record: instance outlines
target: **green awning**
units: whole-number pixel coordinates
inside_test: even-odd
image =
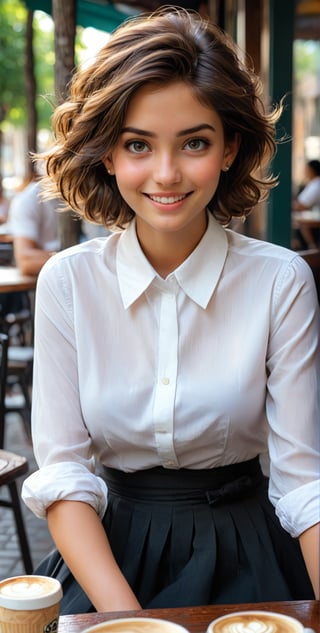
[[[76,5],[76,21],[77,25],[85,27],[91,27],[108,32],[110,32],[122,23],[131,13],[118,10],[112,3],[101,0],[97,2],[88,0],[77,0]],[[24,0],[24,3],[29,10],[41,10],[51,15],[51,0]]]

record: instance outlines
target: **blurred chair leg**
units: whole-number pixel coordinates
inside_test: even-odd
[[[30,549],[26,532],[23,518],[21,510],[20,501],[18,492],[16,482],[12,482],[8,484],[8,485],[12,502],[12,508],[14,513],[18,537],[20,544],[21,552],[24,564],[26,574],[32,574],[33,568],[33,564],[31,558]]]
[[[28,473],[29,466],[27,458],[23,456],[3,449],[3,444],[0,445],[0,487],[8,485],[9,499],[4,499],[0,498],[0,507],[4,507],[9,509],[13,512],[21,554],[26,574],[31,574],[33,570],[33,565],[26,531],[20,503],[20,494],[16,482],[19,477]],[[7,409],[5,404],[7,385],[8,355],[8,336],[0,332],[0,440],[4,438],[5,421]]]
[[[22,393],[24,397],[25,401],[25,408],[21,411],[21,415],[25,431],[26,436],[29,441],[32,439],[31,432],[31,401],[30,397],[28,381],[24,375],[20,375],[20,380],[19,380]]]

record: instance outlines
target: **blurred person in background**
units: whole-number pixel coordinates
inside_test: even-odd
[[[320,160],[309,160],[305,166],[305,183],[294,204],[294,208],[297,210],[306,210],[316,208],[320,208]]]
[[[65,203],[60,198],[48,199],[43,198],[41,189],[42,185],[38,179],[30,183],[14,197],[11,204],[10,213],[10,229],[14,237],[14,256],[16,264],[23,275],[37,275],[45,262],[61,248],[61,243],[59,233],[59,212],[65,208]],[[106,235],[110,232],[105,228],[83,220],[79,242]]]
[[[6,197],[3,186],[2,180],[0,178],[0,224],[3,224],[7,222],[8,215],[9,211],[10,203],[9,199]]]
[[[16,264],[23,275],[37,275],[45,262],[60,249],[60,244],[58,226],[58,211],[66,205],[58,199],[44,200],[41,194],[42,185],[39,180],[33,180],[23,190],[16,194],[11,203],[9,216],[11,232],[13,236],[14,254]]]
[[[309,160],[305,166],[305,183],[293,204],[293,209],[296,211],[313,210],[320,209],[320,160]],[[317,241],[319,237],[319,230],[309,227],[304,227],[299,230],[307,247],[311,249],[317,248]]]

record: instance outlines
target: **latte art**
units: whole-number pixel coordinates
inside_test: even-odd
[[[240,619],[238,621],[230,622],[226,622],[223,626],[219,627],[220,633],[277,633],[277,627],[275,622],[271,622],[258,620],[254,620],[246,622]]]
[[[58,630],[58,625],[60,605],[60,601],[62,597],[62,588],[60,582],[56,579],[39,575],[20,575],[22,576],[11,577],[0,581],[0,633],[52,633]]]
[[[25,598],[23,599],[38,597],[36,596],[46,595],[52,591],[52,587],[50,583],[46,582],[39,582],[38,578],[36,581],[28,580],[18,580],[15,582],[9,582],[3,585],[0,589],[0,593],[4,596],[15,598]]]
[[[246,611],[231,613],[216,619],[208,625],[207,633],[304,633],[302,624],[294,618],[280,613],[265,611],[251,610],[253,611]]]
[[[58,605],[62,597],[62,588],[60,582],[54,578],[38,575],[22,575],[5,579],[0,582],[0,613],[2,608],[14,611],[30,611],[40,609],[45,609],[54,605]]]

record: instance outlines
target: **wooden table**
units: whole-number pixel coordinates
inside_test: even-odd
[[[9,233],[1,233],[0,231],[0,243],[7,243],[12,244],[13,242],[13,236]]]
[[[295,211],[292,212],[292,224],[293,228],[299,229],[304,227],[313,228],[320,228],[320,210],[314,209],[315,210]]]
[[[172,621],[182,625],[192,633],[205,633],[209,622],[222,615],[233,612],[242,610],[257,609],[269,611],[275,611],[289,615],[294,617],[301,621],[305,627],[312,628],[316,633],[320,633],[320,601],[295,601],[290,602],[274,602],[254,604],[219,605],[200,607],[165,609],[109,613],[97,613],[74,615],[60,616],[58,629],[58,633],[80,633],[90,626],[112,619],[135,616],[160,618]]]
[[[15,292],[24,291],[35,290],[36,286],[37,278],[36,276],[26,276],[21,274],[18,268],[9,266],[0,266],[0,292]]]
[[[13,236],[10,227],[7,223],[3,223],[5,224],[0,224],[0,243],[13,243]]]

